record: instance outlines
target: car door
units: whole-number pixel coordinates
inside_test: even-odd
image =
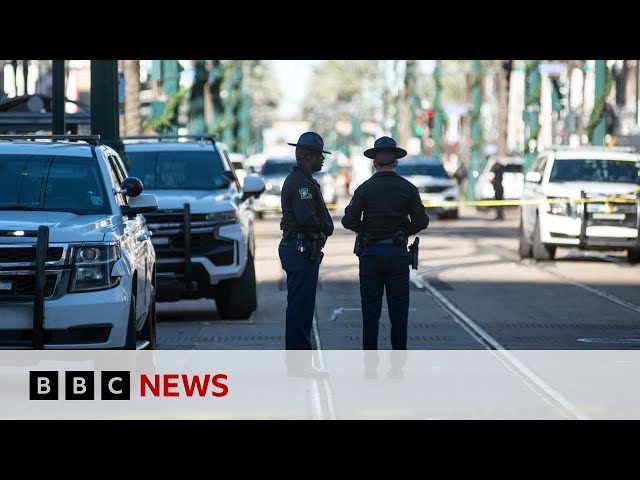
[[[145,317],[149,307],[149,302],[151,283],[150,278],[152,265],[149,265],[150,249],[150,239],[143,215],[136,215],[131,217],[126,217],[125,226],[125,233],[132,255],[134,263],[134,267],[137,273],[136,318],[140,320]],[[113,154],[108,156],[109,166],[113,171],[119,186],[127,175],[126,171],[119,157]],[[126,197],[122,196],[124,201],[126,202]]]
[[[538,203],[544,198],[544,194],[542,186],[542,182],[539,183],[527,181],[525,177],[524,188],[524,194],[523,198],[529,203],[522,205],[522,220],[525,232],[528,236],[532,234],[537,213]],[[548,155],[544,154],[536,159],[530,171],[539,173],[544,176],[545,167],[547,162]]]

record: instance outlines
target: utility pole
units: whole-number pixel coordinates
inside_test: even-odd
[[[467,195],[469,199],[475,200],[475,190],[476,178],[473,173],[481,170],[481,150],[482,146],[480,118],[481,108],[481,93],[482,73],[480,60],[473,60],[472,65],[471,91],[472,95],[471,130],[472,142],[469,168],[467,173],[468,177],[468,184]]]
[[[440,101],[441,89],[441,76],[440,67],[441,61],[437,59],[433,74],[435,87],[434,108],[433,137],[434,145],[433,152],[435,158],[440,159],[442,154],[442,125],[443,121],[442,116],[442,109]]]
[[[605,145],[605,120],[606,98],[604,98],[606,94],[605,90],[606,80],[606,60],[595,60],[595,95],[594,110],[598,108],[598,104],[604,101],[602,112],[599,119],[594,128],[592,142],[593,145]]]
[[[525,107],[524,111],[525,131],[524,160],[523,171],[526,173],[535,159],[537,151],[537,140],[540,130],[538,118],[540,107],[541,79],[538,68],[540,60],[533,60],[528,63],[526,69],[525,92]]]
[[[66,133],[65,122],[65,60],[52,60],[52,133],[55,135],[63,135]]]
[[[91,111],[91,128],[92,134],[100,134],[101,142],[113,148],[128,165],[128,161],[124,152],[124,146],[119,135],[119,113],[117,60],[91,60],[91,89],[90,93]]]

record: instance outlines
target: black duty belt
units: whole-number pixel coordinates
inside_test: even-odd
[[[369,242],[365,242],[365,247],[370,247],[376,245],[387,245],[406,246],[406,242],[396,244],[393,239],[389,238],[391,239],[386,239],[374,240]]]
[[[289,230],[284,230],[283,233],[283,239],[286,240],[298,239],[299,240],[311,239],[317,234],[313,232],[297,232]]]

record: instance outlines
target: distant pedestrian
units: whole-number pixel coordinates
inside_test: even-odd
[[[502,164],[498,161],[496,161],[490,170],[494,175],[491,181],[494,191],[495,200],[501,201],[504,199],[503,176],[504,168]],[[503,207],[500,203],[496,207],[496,220],[504,220],[504,216]]]

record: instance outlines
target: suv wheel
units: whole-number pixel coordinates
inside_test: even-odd
[[[640,249],[628,249],[627,252],[627,257],[628,263],[633,264],[635,264],[640,263]]]
[[[520,259],[528,258],[532,258],[532,244],[529,238],[525,235],[523,223],[521,217],[519,228],[519,253]]]
[[[248,319],[257,307],[257,298],[255,269],[253,256],[249,250],[248,253],[247,264],[241,277],[225,281],[215,296],[216,304],[220,316],[224,319]]]
[[[534,258],[539,261],[547,261],[555,259],[556,247],[554,246],[548,246],[542,243],[541,239],[539,223],[539,219],[537,217],[536,219],[533,236],[532,253]]]

